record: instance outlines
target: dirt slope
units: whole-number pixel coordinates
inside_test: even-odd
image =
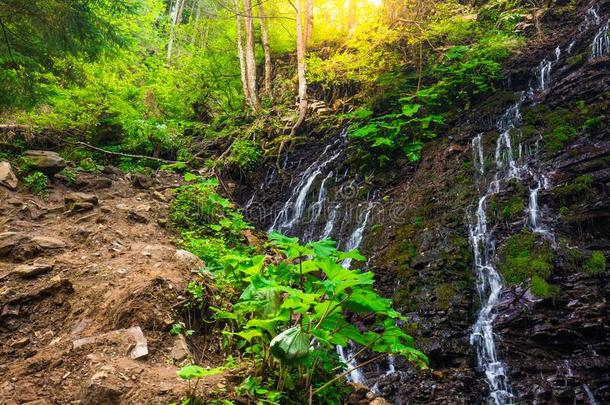
[[[172,308],[191,275],[189,265],[175,256],[177,248],[172,242],[170,232],[164,226],[168,211],[167,198],[170,186],[178,180],[170,175],[156,179],[156,184],[148,185],[150,179],[133,179],[114,170],[102,175],[80,173],[76,184],[70,187],[55,179],[44,200],[20,190],[12,191],[0,186],[0,404],[65,404],[70,403],[93,404],[117,403],[128,404],[165,404],[183,395],[187,385],[176,377],[176,359],[183,357],[179,341],[167,333],[173,322]],[[65,205],[64,198],[76,191],[88,194],[71,196],[79,202]],[[221,377],[205,380],[211,388],[221,383]]]

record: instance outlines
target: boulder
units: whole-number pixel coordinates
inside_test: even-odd
[[[5,161],[1,161],[0,164],[0,185],[2,185],[13,191],[16,190],[18,184],[18,180],[12,170],[11,164]]]
[[[174,257],[179,264],[184,268],[189,271],[194,271],[199,270],[205,266],[205,264],[199,257],[192,253],[182,249],[180,249],[175,251]]]
[[[150,176],[140,173],[136,173],[138,174],[133,174],[131,178],[132,185],[137,188],[143,189],[147,189],[152,188],[155,184],[155,180]]]
[[[25,152],[23,156],[29,160],[33,168],[42,172],[49,176],[53,176],[63,170],[67,165],[66,161],[58,154],[56,152],[40,150],[31,150]]]
[[[15,232],[5,232],[0,234],[0,257],[9,255],[13,250],[16,247],[25,239],[28,238],[23,234]]]

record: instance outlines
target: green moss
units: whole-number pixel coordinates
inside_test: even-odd
[[[436,286],[435,290],[436,300],[436,307],[441,310],[446,310],[449,308],[451,301],[455,295],[455,290],[451,284],[445,283]]]
[[[582,64],[587,58],[587,54],[588,53],[585,52],[578,54],[570,57],[566,59],[566,63],[570,66],[573,66]]]
[[[502,217],[506,220],[513,220],[517,218],[525,209],[525,204],[522,198],[518,196],[514,196],[503,206],[501,211]]]
[[[590,257],[586,260],[584,262],[582,267],[585,272],[592,274],[601,274],[605,272],[606,268],[606,258],[603,252],[599,251],[593,251]]]
[[[531,280],[530,290],[534,296],[545,298],[556,297],[559,295],[559,286],[550,284],[545,280],[537,276],[533,276]]]
[[[543,134],[543,139],[549,151],[554,152],[558,152],[562,149],[566,142],[576,138],[577,132],[576,128],[568,124],[562,124]]]
[[[557,187],[553,191],[554,195],[562,202],[586,201],[590,199],[591,195],[594,191],[592,186],[593,182],[592,176],[588,175],[583,175],[576,178],[572,181]]]
[[[552,265],[553,253],[547,241],[539,241],[539,235],[525,229],[507,239],[499,251],[499,258],[498,269],[508,284],[512,285],[525,284],[532,289],[532,293],[541,296],[547,296],[544,292],[547,288],[540,280],[546,283],[552,272],[553,267]]]

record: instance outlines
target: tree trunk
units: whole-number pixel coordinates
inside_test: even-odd
[[[357,0],[349,0],[348,9],[348,31],[351,35],[354,31],[357,23]]]
[[[173,7],[171,11],[172,13],[171,18],[172,16],[171,24],[169,40],[167,50],[167,54],[166,58],[168,62],[171,61],[172,52],[175,36],[175,32],[178,25],[179,25],[182,14],[182,11],[184,7],[185,0],[177,0]]]
[[[244,51],[246,64],[246,73],[250,99],[250,106],[255,112],[260,109],[260,105],[257,88],[257,78],[255,54],[254,47],[255,45],[253,27],[252,9],[250,0],[243,0],[244,25],[245,31]]]
[[[259,0],[258,5],[260,21],[261,33],[261,40],[264,53],[264,91],[268,96],[272,96],[272,90],[271,86],[272,76],[272,66],[271,51],[268,30],[268,26],[267,17],[265,13],[263,3]]]
[[[310,45],[313,34],[314,5],[313,0],[306,0],[305,19],[305,37],[306,45]]]
[[[307,94],[306,71],[306,63],[305,59],[306,53],[306,45],[303,24],[303,7],[301,2],[306,0],[295,0],[296,16],[296,31],[297,53],[297,64],[298,86],[299,108],[299,116],[291,131],[291,135],[294,135],[304,121],[306,116],[308,104]]]
[[[243,46],[242,23],[242,19],[240,10],[238,0],[234,0],[235,13],[236,17],[237,31],[237,47],[238,57],[240,65],[240,74],[244,96],[244,98],[247,104],[250,105],[250,95],[247,76],[247,72]]]

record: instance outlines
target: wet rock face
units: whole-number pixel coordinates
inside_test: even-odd
[[[595,29],[578,31],[570,55],[565,55],[552,71],[552,85],[534,95],[535,103],[524,106],[522,123],[510,134],[514,144],[522,144],[522,162],[528,169],[515,181],[501,183],[500,192],[487,205],[488,224],[494,235],[495,251],[493,263],[500,268],[505,284],[494,324],[498,357],[507,364],[509,383],[517,403],[610,403],[610,338],[607,306],[608,294],[606,260],[610,255],[610,169],[610,125],[607,114],[610,104],[610,55],[590,59],[591,35]],[[471,116],[456,124],[453,135],[466,151],[439,143],[428,145],[418,169],[395,188],[391,198],[401,199],[408,206],[401,225],[383,223],[381,235],[369,236],[367,247],[376,253],[370,263],[380,278],[380,287],[395,298],[398,307],[409,319],[405,326],[414,337],[417,346],[429,355],[431,367],[439,374],[418,373],[396,361],[397,372],[381,378],[377,385],[384,397],[396,403],[485,403],[487,388],[484,376],[476,369],[469,336],[478,311],[479,301],[474,290],[474,276],[468,252],[460,247],[460,238],[465,238],[476,194],[462,191],[469,182],[463,176],[474,177],[471,154],[467,144],[476,134],[484,133],[486,157],[492,160],[497,136],[492,119],[513,102],[508,96],[498,93],[474,108]],[[509,243],[524,229],[532,228],[530,196],[538,186],[538,218],[540,229],[531,247],[536,252],[551,251],[548,257],[541,254],[526,258],[523,268],[549,265],[544,282],[534,286],[530,277],[516,283],[514,262],[506,259]],[[557,38],[564,52],[578,24],[583,20],[586,8],[580,8],[572,17],[548,18],[558,27]],[[553,54],[554,44],[514,61],[515,77],[518,69],[533,70],[545,54]],[[610,1],[598,1],[598,12],[607,19],[610,14]],[[548,177],[549,185],[541,188],[533,172]],[[513,81],[516,91],[527,88],[528,80]],[[371,375],[387,368],[365,370]]]

